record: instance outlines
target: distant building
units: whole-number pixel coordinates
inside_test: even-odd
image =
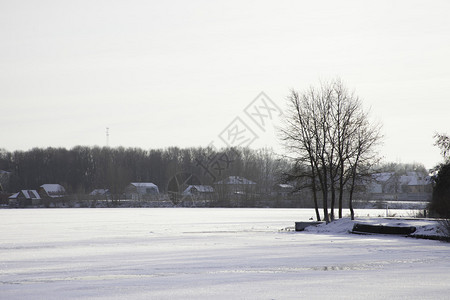
[[[400,180],[401,191],[404,193],[425,193],[432,192],[432,182],[430,176],[425,176],[417,172],[406,172],[405,175],[400,176]]]
[[[431,177],[415,171],[410,171],[403,174],[398,174],[394,172],[390,172],[376,173],[371,175],[370,178],[364,180],[358,183],[360,189],[365,192],[366,196],[371,199],[396,200],[420,200],[427,201],[431,199],[432,187]]]
[[[44,184],[40,186],[39,193],[42,198],[54,198],[52,199],[62,198],[66,196],[66,193],[65,189],[62,185],[58,184]]]
[[[228,192],[236,194],[243,194],[251,192],[254,192],[256,189],[256,183],[250,180],[243,177],[235,176],[230,176],[220,181],[216,182],[216,186],[222,187],[222,189],[225,188]]]
[[[183,192],[183,196],[190,196],[199,199],[211,199],[214,193],[214,188],[210,186],[206,185],[189,185]]]
[[[140,182],[136,182],[134,183],[130,183],[125,189],[125,194],[128,199],[137,200],[144,200],[151,199],[159,195],[159,191],[158,186],[152,183]]]
[[[39,194],[36,190],[22,190],[19,192],[14,194],[9,197],[9,205],[12,206],[19,206],[21,207],[35,205],[40,205],[41,203],[41,198]]]

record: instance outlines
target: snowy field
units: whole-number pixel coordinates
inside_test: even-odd
[[[201,208],[131,208],[127,209],[42,209],[0,210],[0,299],[450,299],[450,243],[384,235],[362,236],[339,232],[292,232],[284,229],[293,226],[295,221],[306,221],[315,214],[310,209],[223,209]],[[385,210],[356,210],[359,216],[376,216],[385,214]],[[401,211],[396,214],[408,216],[408,212]]]

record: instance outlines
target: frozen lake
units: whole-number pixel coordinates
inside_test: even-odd
[[[291,232],[282,229],[294,226],[295,221],[307,220],[315,214],[311,209],[242,209],[198,208],[122,208],[118,209],[46,209],[0,210],[0,299],[257,299],[446,299],[450,298],[450,243],[391,236],[364,236],[345,234],[318,234]],[[385,210],[357,210],[357,215],[385,215]],[[398,214],[409,215],[403,211]]]

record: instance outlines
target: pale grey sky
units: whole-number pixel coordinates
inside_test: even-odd
[[[278,107],[283,108],[290,89],[303,90],[324,80],[339,77],[364,100],[364,106],[371,109],[373,118],[383,123],[385,143],[380,152],[387,161],[420,162],[429,168],[440,161],[439,150],[432,144],[434,131],[450,133],[450,1],[313,1],[126,1],[0,1],[0,100],[2,110],[0,140],[0,147],[9,150],[25,150],[35,147],[72,147],[76,145],[106,145],[105,129],[110,127],[110,146],[153,148],[172,146],[206,146],[211,142],[220,147],[223,142],[219,136],[237,117],[259,136],[251,146],[269,146],[280,149],[273,130],[261,131],[243,110],[263,91]]]

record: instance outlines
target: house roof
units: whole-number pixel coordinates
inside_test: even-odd
[[[40,197],[39,194],[36,190],[22,190],[22,194],[27,198],[34,199],[41,199],[41,195]]]
[[[33,199],[41,199],[41,198],[37,191],[35,190],[22,190],[21,192],[23,193],[26,198]]]
[[[135,186],[138,187],[154,187],[158,188],[155,184],[146,182],[133,182],[135,183],[130,183],[130,184]]]
[[[9,199],[17,199],[18,195],[19,197],[20,192],[18,192],[14,194],[9,197]]]
[[[416,185],[426,185],[430,183],[427,176],[422,175],[416,172],[407,172],[407,174],[400,177],[400,183],[403,185],[415,186]]]
[[[23,194],[26,199],[42,199],[36,190],[22,190],[19,192],[14,194],[9,197],[11,199],[17,199],[21,193],[22,194]]]
[[[194,187],[198,192],[205,193],[210,193],[214,192],[214,191],[213,187],[206,185],[190,185],[184,190],[183,194],[190,194],[191,191]]]
[[[406,172],[406,175],[402,175],[398,177],[398,183],[401,185],[410,185],[408,186],[425,185],[430,184],[430,178],[429,176],[425,176],[419,172],[409,171],[410,172]],[[386,182],[392,179],[395,174],[394,172],[384,172],[382,173],[378,173],[372,174],[372,178],[376,181],[380,183]]]
[[[63,186],[59,184],[44,184],[40,186],[46,192],[48,196],[53,197],[60,197],[64,195],[65,194],[65,190]]]
[[[129,183],[136,188],[137,192],[141,194],[154,193],[159,193],[159,189],[158,186],[152,183],[146,182],[133,182],[135,183]]]
[[[59,192],[57,193],[65,192],[65,190],[63,186],[59,184],[44,184],[39,187],[43,188],[46,192]]]
[[[93,190],[90,194],[91,196],[100,195],[104,195],[108,193],[109,193],[109,189],[97,189]]]
[[[385,182],[389,180],[394,173],[395,172],[384,172],[380,173],[376,173],[372,174],[372,178],[377,181],[380,182]]]
[[[235,176],[230,176],[218,182],[215,184],[220,184],[237,185],[252,185],[256,184],[256,183],[243,177]]]
[[[278,184],[279,187],[285,189],[290,189],[294,188],[294,186],[290,184]]]

